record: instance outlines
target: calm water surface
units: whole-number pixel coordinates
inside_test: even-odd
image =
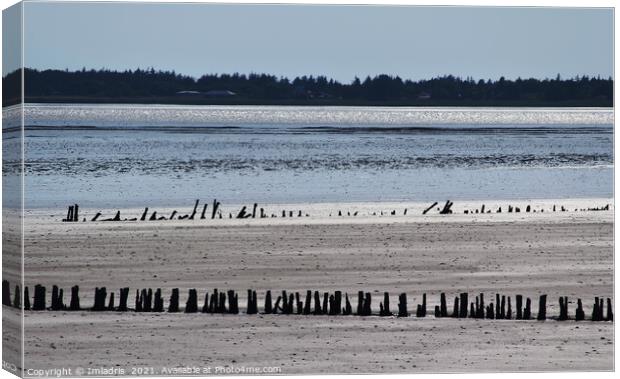
[[[209,199],[215,197],[226,203],[368,201],[521,198],[609,197],[613,195],[613,111],[608,109],[385,108],[378,107],[168,106],[117,105],[32,105],[25,107],[26,207],[63,207],[75,201],[86,207],[109,207],[159,205],[183,205],[197,198]],[[15,110],[5,109],[3,126],[5,150],[15,140],[19,125]],[[12,181],[19,161],[5,163],[5,180]]]

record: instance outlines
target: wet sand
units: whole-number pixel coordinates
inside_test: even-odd
[[[430,312],[444,291],[450,300],[460,292],[513,295],[520,294],[531,297],[536,308],[538,294],[549,294],[548,316],[559,314],[557,299],[561,294],[570,298],[569,311],[573,317],[577,297],[583,299],[588,317],[594,296],[613,297],[613,211],[516,214],[451,215],[336,218],[327,216],[289,219],[212,220],[106,223],[58,223],[57,214],[34,213],[26,221],[26,284],[58,285],[68,291],[71,285],[80,284],[82,307],[91,305],[95,287],[106,286],[111,291],[130,286],[130,305],[137,288],[162,288],[166,304],[171,288],[180,288],[182,306],[189,288],[197,288],[200,307],[206,290],[238,290],[243,313],[247,288],[258,290],[261,310],[264,291],[342,290],[352,295],[361,290],[373,293],[373,309],[378,312],[379,296],[389,290],[395,308],[398,294],[405,291],[409,298],[409,312],[413,312],[423,293],[427,293]],[[123,368],[176,366],[276,366],[286,374],[321,373],[592,370],[613,370],[613,324],[585,322],[433,319],[326,316],[159,314],[68,312],[28,312],[25,319],[26,368],[119,366]]]

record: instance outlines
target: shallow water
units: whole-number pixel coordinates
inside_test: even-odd
[[[608,197],[613,196],[613,111],[603,109],[548,109],[315,107],[85,105],[30,105],[25,108],[26,140],[26,208],[61,207],[77,202],[84,206],[103,207],[186,204],[196,198],[218,198],[225,202],[264,202],[275,203],[357,201],[432,200],[448,199]],[[4,165],[6,181],[19,166],[16,160]],[[6,121],[3,134],[6,142],[17,134]]]

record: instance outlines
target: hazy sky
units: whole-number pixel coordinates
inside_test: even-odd
[[[205,73],[262,72],[291,77],[304,74],[323,75],[344,81],[381,73],[396,74],[404,78],[421,79],[446,74],[479,78],[553,77],[558,73],[565,77],[587,74],[607,77],[613,74],[613,14],[611,9],[539,8],[494,8],[424,7],[239,5],[112,3],[89,4],[49,3],[25,3],[25,63],[27,67],[69,69],[92,68],[133,69],[153,66],[195,76]]]

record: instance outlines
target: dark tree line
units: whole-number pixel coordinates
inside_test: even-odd
[[[286,104],[312,104],[443,105],[531,105],[613,106],[613,80],[585,76],[566,79],[558,77],[551,79],[521,79],[477,80],[449,75],[421,81],[404,80],[397,76],[380,75],[363,79],[356,78],[351,83],[345,84],[323,76],[304,76],[291,79],[265,74],[208,74],[196,79],[170,71],[157,71],[153,69],[117,71],[103,69],[73,71],[24,69],[25,101],[48,102],[66,101],[81,102],[146,102],[157,101],[175,103]],[[18,102],[20,95],[20,70],[3,77],[3,106]],[[237,94],[224,98],[203,96],[206,91],[227,90]],[[181,95],[180,91],[195,91]]]

